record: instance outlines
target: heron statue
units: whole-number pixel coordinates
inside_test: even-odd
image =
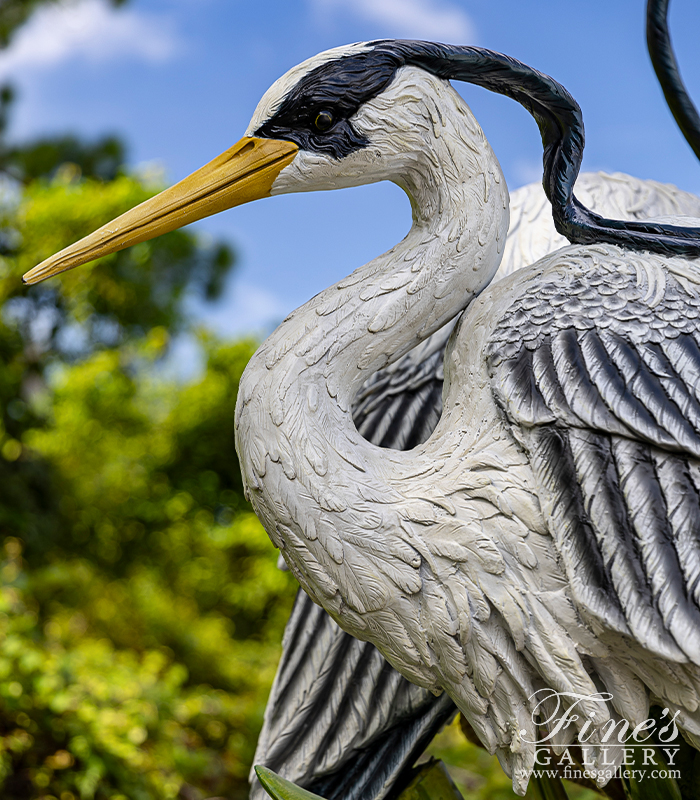
[[[254,761],[329,800],[376,800],[399,793],[415,773],[411,766],[458,709],[446,693],[436,696],[401,677],[370,642],[358,640],[345,632],[300,589],[284,635],[283,652],[268,702]],[[372,376],[359,391],[353,404],[353,419],[361,435],[379,446],[404,450],[426,441],[441,416],[444,350],[454,326],[453,320],[401,359]],[[608,215],[631,220],[662,216],[686,216],[700,218],[700,198],[671,186],[622,174],[582,173],[576,183],[577,196],[588,206]],[[553,226],[550,206],[540,184],[531,184],[510,193],[510,227],[496,281],[568,244]],[[267,794],[251,770],[251,800],[264,800]]]
[[[555,742],[559,748],[585,734],[595,769],[605,776],[605,728],[620,717],[636,727],[648,719],[650,702],[660,704],[689,742],[700,749],[700,287],[700,230],[692,220],[623,221],[595,215],[572,194],[584,147],[580,109],[562,85],[519,62],[482,48],[383,39],[329,50],[290,70],[264,94],[243,140],[197,172],[32,269],[24,278],[32,283],[224,209],[268,195],[391,180],[408,192],[414,224],[402,242],[292,313],[255,354],[243,376],[237,406],[237,447],[247,491],[258,516],[304,590],[342,629],[373,645],[397,672],[422,691],[449,698],[437,713],[453,714],[452,702],[512,778],[514,790],[524,795],[538,742],[537,694],[546,689],[579,709]],[[448,80],[472,82],[519,101],[536,118],[544,145],[544,189],[558,230],[572,243],[494,283],[508,232],[508,194],[500,167],[472,113]],[[380,447],[361,436],[352,418],[353,399],[371,376],[405,357],[460,314],[446,346],[443,414],[429,438],[404,451]]]
[[[285,632],[282,656],[267,706],[254,761],[331,800],[368,800],[395,797],[414,775],[413,763],[457,709],[447,695],[435,696],[401,678],[370,643],[358,640],[343,631],[300,589]],[[442,409],[443,353],[454,323],[449,323],[420,346],[367,381],[354,400],[353,417],[360,433],[373,443],[396,449],[409,449],[426,440],[436,425]],[[576,193],[585,205],[606,216],[629,220],[665,216],[700,216],[700,198],[674,187],[621,174],[583,173],[577,178]],[[540,184],[532,184],[510,193],[510,229],[496,281],[568,244],[554,228],[550,206]],[[700,158],[700,119],[680,76],[668,29],[668,0],[649,0],[646,13],[647,45],[654,69],[675,120],[695,154]],[[265,792],[251,768],[251,800],[263,800]],[[607,792],[619,797],[623,788],[617,780],[606,785]]]

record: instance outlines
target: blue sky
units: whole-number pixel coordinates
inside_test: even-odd
[[[676,130],[653,76],[644,45],[644,0],[539,0],[257,0],[132,0],[117,11],[101,0],[76,0],[39,13],[0,56],[0,80],[12,80],[20,92],[10,133],[15,139],[72,131],[89,137],[115,132],[127,142],[132,166],[155,165],[169,182],[178,180],[239,140],[262,93],[285,70],[314,53],[344,43],[382,37],[409,37],[474,44],[505,52],[553,76],[567,87],[583,108],[587,139],[584,169],[626,172],[671,183],[700,194],[700,166]],[[202,233],[231,241],[239,254],[239,265],[221,303],[207,311],[207,323],[223,334],[266,329],[315,293],[402,238],[411,220],[408,202],[396,186],[381,184],[338,192],[278,197],[233,210],[195,225]],[[541,148],[537,128],[527,113],[511,101],[473,87],[457,85],[474,110],[500,161],[511,189],[540,177]],[[695,55],[700,19],[700,4],[691,0],[672,0],[671,30],[684,78],[693,96],[700,102],[700,60]]]

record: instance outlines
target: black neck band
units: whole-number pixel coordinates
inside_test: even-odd
[[[573,188],[581,165],[584,143],[584,132],[581,109],[565,88],[551,78],[508,56],[476,47],[447,45],[420,41],[385,40],[371,43],[375,50],[397,58],[404,65],[417,66],[439,77],[464,81],[510,97],[525,107],[537,122],[543,142],[544,190],[552,205],[555,228],[572,243],[590,244],[604,242],[638,250],[645,250],[667,255],[700,256],[700,229],[644,222],[605,219],[586,208],[574,197]]]

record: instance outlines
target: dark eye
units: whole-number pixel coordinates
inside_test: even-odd
[[[327,110],[322,110],[317,115],[314,121],[314,125],[317,130],[321,132],[326,132],[332,127],[334,120],[332,113]]]

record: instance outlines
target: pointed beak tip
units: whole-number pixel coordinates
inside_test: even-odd
[[[22,277],[22,283],[27,286],[36,284],[43,281],[45,278],[50,277],[51,273],[49,271],[48,275],[43,263],[36,266],[27,272]]]
[[[150,239],[212,214],[270,195],[273,183],[282,169],[291,163],[299,149],[297,145],[285,140],[263,139],[244,137],[234,146],[174,186],[149,199],[75,243],[57,253],[25,273],[22,280],[25,285],[35,284],[68,270],[130,246]]]

